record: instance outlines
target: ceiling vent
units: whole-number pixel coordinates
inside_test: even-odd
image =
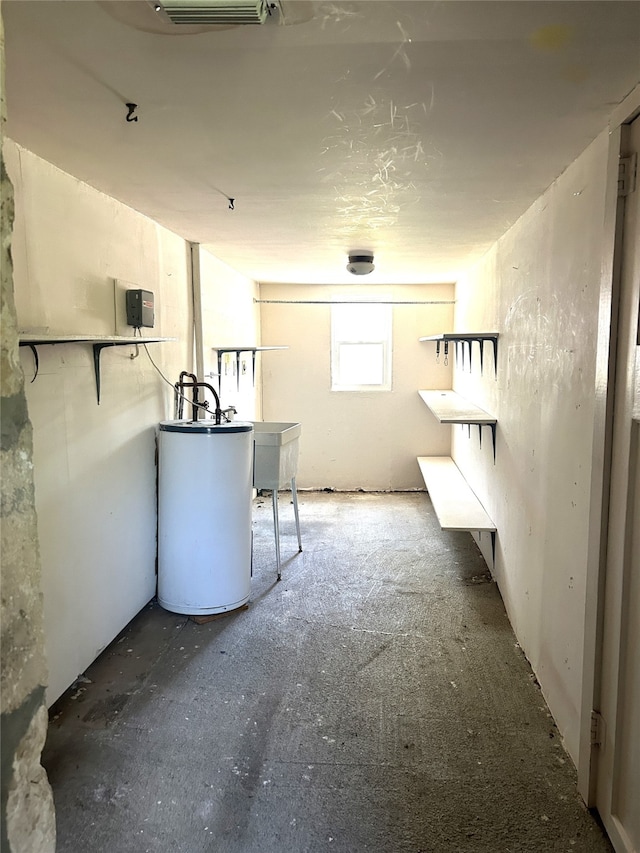
[[[355,275],[366,275],[372,272],[375,267],[373,262],[374,258],[373,254],[369,253],[349,254],[349,261],[346,268],[351,273]]]
[[[172,23],[180,25],[223,25],[264,24],[270,12],[270,3],[266,0],[166,0],[166,2],[158,2],[153,4],[156,12],[165,14]]]

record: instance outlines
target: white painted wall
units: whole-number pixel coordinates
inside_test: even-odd
[[[417,394],[419,388],[448,388],[451,381],[450,367],[436,363],[432,346],[417,341],[419,337],[451,330],[453,321],[453,305],[409,305],[393,307],[393,390],[389,392],[331,392],[330,363],[330,305],[261,304],[263,344],[288,345],[287,351],[266,353],[262,356],[264,420],[299,421],[302,425],[297,483],[300,488],[321,488],[379,490],[424,489],[416,461],[418,455],[448,455],[450,447],[450,430],[436,421]],[[262,300],[328,300],[349,294],[356,298],[381,291],[398,301],[453,300],[452,284],[388,286],[377,288],[364,284],[348,287],[277,284],[261,284],[260,292]]]
[[[260,420],[260,395],[257,391],[260,382],[259,359],[256,365],[256,377],[253,376],[251,354],[245,353],[241,354],[239,382],[236,373],[236,357],[230,355],[224,358],[221,381],[218,385],[216,347],[257,345],[260,340],[260,309],[257,301],[259,289],[256,283],[231,269],[208,252],[201,251],[201,277],[204,284],[202,298],[204,361],[204,368],[207,379],[219,391],[223,408],[233,405],[237,410],[237,420]]]
[[[491,367],[483,374],[455,369],[454,388],[499,418],[496,464],[487,445],[480,451],[476,440],[454,430],[453,456],[498,527],[495,575],[519,642],[532,665],[571,756],[577,763],[580,714],[592,443],[594,419],[596,350],[601,266],[605,249],[603,231],[608,138],[603,132],[457,286],[456,329],[460,331],[500,331],[497,378]]]
[[[53,702],[155,593],[156,523],[155,424],[173,416],[173,391],[159,378],[144,350],[132,361],[133,347],[108,348],[102,352],[102,400],[97,406],[91,347],[87,345],[39,346],[40,370],[35,382],[27,385],[28,406],[34,429],[34,468],[44,594],[46,645],[50,671],[48,702]],[[184,240],[116,201],[96,191],[8,141],[4,146],[16,195],[16,217],[13,250],[17,312],[21,329],[53,333],[101,335],[132,333],[121,317],[126,283],[155,292],[156,328],[143,330],[143,335],[175,337],[177,342],[148,345],[150,355],[172,383],[182,369],[193,370],[192,315],[188,247]],[[253,301],[256,285],[203,254],[202,278],[208,342],[219,333],[257,342],[257,318]],[[27,379],[33,374],[34,360],[29,349],[20,350]]]

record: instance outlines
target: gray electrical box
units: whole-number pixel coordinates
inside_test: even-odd
[[[152,328],[154,325],[154,294],[150,291],[139,289],[131,289],[126,291],[126,306],[127,324],[136,328],[145,327]]]

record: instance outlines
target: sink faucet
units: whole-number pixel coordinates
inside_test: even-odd
[[[213,396],[216,404],[214,412],[215,423],[220,425],[223,412],[220,406],[220,400],[218,394],[210,383],[198,382],[197,377],[193,374],[182,370],[178,382],[174,385],[175,393],[175,404],[177,419],[182,419],[184,402],[185,398],[184,391],[187,388],[193,388],[192,409],[192,421],[198,420],[198,410],[209,410],[209,402],[206,400],[199,400],[198,388],[205,388],[209,390]],[[192,381],[185,382],[186,377]]]
[[[231,422],[237,413],[237,409],[232,405],[227,408],[221,410],[221,414],[226,418],[227,422]]]

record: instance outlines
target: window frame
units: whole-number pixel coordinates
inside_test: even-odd
[[[338,392],[372,392],[376,393],[392,391],[392,351],[393,317],[392,306],[384,302],[391,297],[380,295],[375,298],[370,296],[360,295],[356,298],[344,296],[344,304],[337,300],[331,307],[330,390]],[[373,384],[344,382],[340,380],[340,347],[349,345],[379,345],[382,349],[382,382]],[[380,302],[380,308],[385,308],[385,315],[380,324],[383,329],[383,335],[363,334],[362,329],[357,330],[351,335],[339,334],[338,326],[344,325],[344,319],[338,320],[337,315],[341,307],[355,308],[355,303],[363,301],[363,308],[375,307],[375,303]]]

